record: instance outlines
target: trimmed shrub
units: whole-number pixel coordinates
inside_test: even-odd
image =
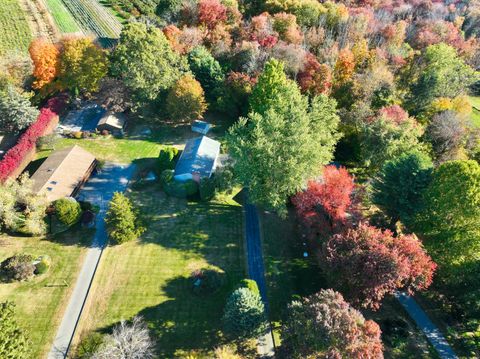
[[[255,294],[258,295],[260,295],[260,293],[258,285],[256,281],[251,279],[242,279],[239,284],[238,287],[239,288],[247,288]]]
[[[209,201],[214,198],[216,190],[215,183],[214,179],[208,178],[203,178],[200,180],[199,189],[200,199],[203,201]]]
[[[192,180],[188,180],[184,182],[179,182],[174,180],[174,170],[164,170],[160,177],[160,181],[163,189],[167,195],[179,198],[186,198],[195,195],[198,191],[198,184]]]
[[[205,295],[212,294],[216,292],[224,285],[225,281],[225,273],[215,269],[200,269],[192,272],[191,276],[193,292],[198,295]]]
[[[174,147],[167,147],[163,149],[160,152],[158,159],[158,165],[160,172],[161,172],[165,170],[169,170],[174,169],[175,165],[175,160],[178,155],[178,149]]]
[[[49,256],[47,255],[45,255],[40,257],[40,261],[35,265],[35,272],[33,272],[37,275],[40,275],[46,273],[48,270],[51,264],[51,260]]]
[[[0,275],[3,281],[7,282],[20,281],[28,280],[34,276],[35,269],[35,265],[33,263],[34,257],[28,254],[18,254],[4,260],[0,265]]]
[[[80,220],[82,212],[81,205],[73,198],[62,198],[55,201],[54,205],[57,217],[60,222],[67,226],[72,226]]]

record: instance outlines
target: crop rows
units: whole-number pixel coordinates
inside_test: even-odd
[[[32,37],[31,32],[27,18],[27,14],[23,10],[17,0],[0,0],[0,56],[1,56],[10,51],[24,52],[27,50]]]
[[[65,33],[73,33],[81,31],[74,19],[70,13],[65,7],[62,0],[46,0],[46,4],[50,13],[54,19],[55,22],[60,32]]]
[[[91,33],[98,37],[101,40],[103,40],[103,44],[108,46],[112,43],[112,39],[116,39],[119,37],[122,27],[121,23],[104,7],[97,0],[63,0],[64,5],[72,15],[85,34]]]

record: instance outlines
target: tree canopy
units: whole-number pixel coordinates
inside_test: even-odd
[[[322,166],[331,160],[334,147],[338,138],[337,128],[339,120],[336,111],[336,102],[323,95],[314,98],[310,106],[306,97],[302,96],[298,87],[293,81],[287,79],[281,63],[272,59],[268,64],[252,94],[251,111],[247,118],[241,118],[238,123],[231,128],[227,140],[230,153],[235,160],[236,172],[241,182],[248,187],[252,201],[281,211],[285,209],[286,201],[288,197],[298,192],[307,181],[319,174]]]
[[[186,61],[173,51],[167,39],[160,29],[140,23],[129,23],[123,28],[118,45],[113,53],[112,60],[112,73],[122,79],[127,87],[129,88],[139,101],[150,101],[156,99],[160,91],[166,90],[172,86],[186,71],[187,67]]]
[[[28,357],[29,351],[28,339],[27,338],[24,330],[20,328],[15,317],[15,305],[11,302],[0,303],[0,357],[7,359],[18,359]]]
[[[33,107],[28,98],[13,87],[14,86],[8,85],[4,91],[0,90],[0,131],[4,132],[17,133],[26,128],[35,121],[40,112],[34,107]]]

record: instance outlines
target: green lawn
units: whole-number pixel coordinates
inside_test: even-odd
[[[16,253],[27,253],[37,256],[46,254],[52,258],[52,266],[48,272],[27,282],[5,283],[0,283],[0,301],[10,300],[16,304],[17,316],[21,326],[27,330],[32,350],[31,358],[41,358],[45,356],[49,349],[57,328],[60,323],[62,314],[68,301],[68,297],[72,290],[88,243],[91,237],[91,231],[77,229],[58,236],[53,240],[35,238],[0,236],[0,261]]]
[[[476,127],[480,128],[480,96],[470,96],[469,98],[471,103],[473,107],[473,110],[471,118]]]
[[[162,147],[162,145],[154,140],[144,139],[116,139],[112,137],[99,137],[95,139],[71,139],[63,138],[58,141],[55,146],[55,149],[59,149],[75,145],[78,145],[89,151],[97,157],[97,159],[104,161],[112,161],[120,163],[129,163],[137,159],[150,158],[157,158]],[[51,152],[51,149],[46,151],[40,151],[37,156],[38,159],[47,157]]]
[[[219,201],[207,203],[190,202],[165,196],[157,187],[130,192],[130,197],[140,208],[147,230],[140,240],[122,245],[108,247],[103,255],[81,323],[80,337],[93,330],[104,331],[122,319],[128,319],[138,314],[146,318],[157,342],[158,355],[162,358],[184,357],[193,353],[202,357],[211,358],[211,351],[222,342],[221,327],[221,318],[226,297],[232,289],[244,275],[243,223],[241,207],[233,201]],[[200,297],[192,293],[189,276],[192,271],[206,266],[218,268],[225,272],[226,283],[217,293]]]
[[[285,221],[274,214],[266,212],[261,214],[261,223],[263,235],[263,246],[265,262],[268,295],[270,303],[270,318],[275,327],[275,339],[277,346],[281,344],[281,324],[287,305],[292,299],[311,294],[328,287],[311,253],[307,259],[303,258],[304,248],[296,230],[296,223],[292,214]],[[411,320],[397,301],[389,298],[383,302],[382,308],[378,312],[369,313],[362,311],[366,318],[375,320],[381,326],[383,333],[382,338],[385,348],[385,358],[437,358],[426,339]]]
[[[32,37],[31,30],[27,20],[27,16],[19,4],[18,0],[2,0],[0,8],[0,57],[10,51],[26,53]]]
[[[65,6],[62,0],[46,0],[46,4],[57,26],[62,33],[72,33],[80,31],[79,27],[70,13]]]

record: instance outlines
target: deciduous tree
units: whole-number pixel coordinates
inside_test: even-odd
[[[457,54],[455,49],[448,45],[441,43],[440,44],[432,45],[427,48],[422,56],[417,69],[419,73],[418,81],[414,82],[411,87],[412,98],[411,99],[411,109],[418,112],[425,110],[435,98],[443,97],[452,98],[465,93],[469,86],[475,82],[478,78],[473,69],[466,64]]]
[[[396,237],[388,230],[383,231],[364,223],[360,223],[358,227],[333,236],[325,243],[319,255],[320,265],[330,279],[332,286],[340,291],[350,300],[357,305],[377,309],[385,295],[392,294],[395,290],[403,289],[410,293],[428,288],[431,284],[436,265],[426,253],[417,237],[413,235],[400,235]]]
[[[58,78],[59,77],[60,86],[76,93],[82,92],[91,93],[98,91],[101,79],[106,76],[108,69],[108,59],[105,51],[98,47],[91,38],[68,38],[63,41],[63,50],[61,54]]]
[[[251,199],[255,202],[281,211],[285,210],[286,199],[300,190],[307,180],[318,174],[322,166],[331,160],[332,152],[338,138],[337,129],[339,119],[336,113],[336,102],[322,95],[313,99],[310,107],[306,98],[302,96],[296,84],[285,77],[281,63],[272,59],[267,66],[252,94],[251,111],[248,118],[243,118],[229,131],[228,142],[230,151],[235,162],[239,179],[244,185],[249,187]]]
[[[155,344],[150,335],[148,327],[141,316],[135,316],[130,323],[123,320],[119,324],[114,326],[112,334],[107,336],[97,352],[93,354],[92,359],[118,359],[122,358],[141,359],[152,359],[156,357],[155,352]]]
[[[293,301],[288,307],[288,316],[282,334],[283,340],[291,358],[321,357],[336,358],[362,358],[383,359],[383,346],[381,340],[381,332],[378,324],[370,320],[366,320],[360,312],[351,307],[338,292],[329,289],[324,290],[298,301]]]
[[[17,359],[24,358],[29,356],[29,344],[24,330],[19,326],[15,317],[15,305],[11,302],[6,302],[0,303],[0,357],[7,359]]]
[[[411,225],[417,213],[421,212],[424,207],[423,196],[431,180],[431,176],[433,169],[433,165],[430,158],[427,154],[419,152],[410,152],[404,154],[398,158],[391,161],[386,162],[373,183],[373,195],[372,199],[375,204],[379,206],[390,219],[392,230],[396,221],[400,220],[407,225]]]
[[[179,121],[181,120],[186,121],[190,121],[198,119],[202,117],[207,107],[204,96],[204,92],[199,82],[194,79],[191,75],[186,75],[178,80],[170,90],[166,102],[166,108],[172,119]]]
[[[33,85],[34,88],[39,89],[52,82],[56,77],[58,72],[60,52],[57,45],[55,45],[43,38],[37,38],[30,43],[29,52],[34,66],[33,75],[35,78]]]
[[[156,99],[160,91],[170,88],[182,75],[187,70],[186,62],[176,53],[172,49],[167,39],[160,29],[140,23],[131,23],[124,26],[121,34],[119,43],[112,55],[112,71],[114,75],[122,79],[126,86],[131,90],[137,101],[142,102],[150,101]]]

